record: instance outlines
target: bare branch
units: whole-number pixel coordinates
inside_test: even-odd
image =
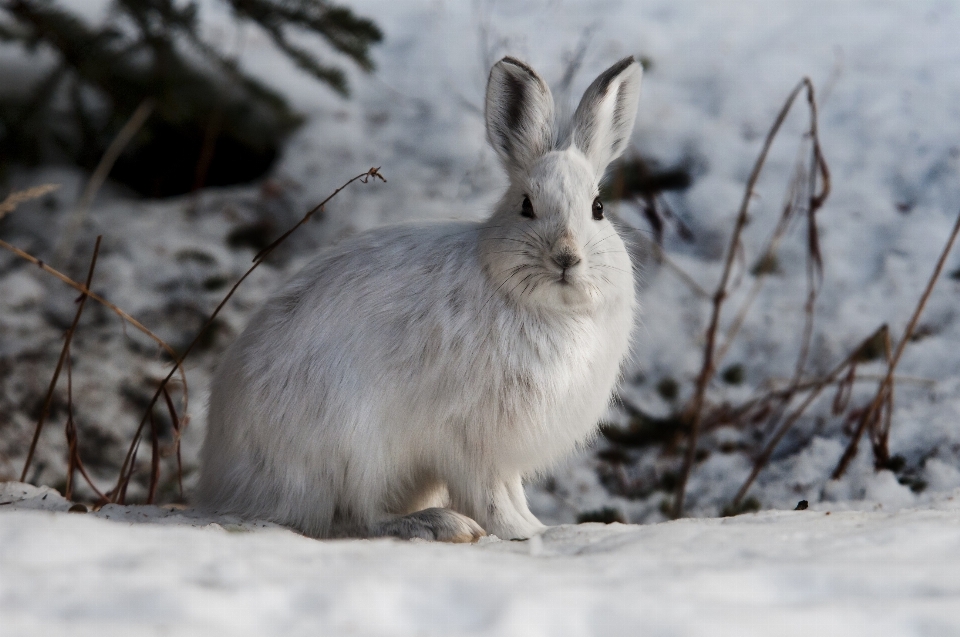
[[[57,364],[49,385],[40,416],[37,423],[20,478],[20,482],[25,482],[42,430],[49,414],[54,392],[65,361],[69,355],[71,342],[85,305],[87,294],[82,294],[78,301],[78,306],[73,320],[65,335],[64,342]],[[89,289],[92,281],[101,242],[103,236],[98,236],[96,241],[87,276],[85,288]],[[71,478],[68,474],[68,486]],[[72,422],[72,408],[70,418]]]
[[[856,431],[831,476],[833,480],[840,478],[856,454],[859,440],[864,430],[872,426],[879,428],[874,444],[875,461],[878,467],[884,467],[889,460],[888,442],[893,399],[895,370],[906,347],[909,342],[936,283],[941,275],[947,259],[960,232],[960,213],[924,290],[889,362],[887,372],[879,384],[876,394],[861,418]]]
[[[703,364],[697,379],[695,392],[685,411],[691,420],[690,435],[672,509],[672,518],[682,517],[686,486],[696,455],[696,449],[702,420],[706,389],[714,375],[716,367],[715,354],[717,333],[722,307],[728,293],[728,286],[735,261],[742,250],[741,235],[747,223],[749,206],[754,194],[754,190],[773,142],[800,92],[806,87],[811,108],[815,103],[812,82],[805,76],[791,92],[771,127],[749,177],[734,228],[721,277],[713,297],[713,309],[706,333]],[[819,148],[819,144],[815,141],[814,161],[819,170],[814,172],[814,180],[819,173],[829,179]],[[811,194],[812,208],[821,206],[829,191],[827,180],[820,194]],[[811,252],[819,262],[819,248],[813,245]],[[816,110],[812,107],[812,117],[816,119]],[[814,216],[810,213],[811,224]],[[811,236],[815,235],[815,231],[811,231]]]
[[[236,282],[218,305],[179,359],[175,359],[175,365],[161,382],[151,399],[136,431],[122,466],[117,484],[111,493],[113,502],[123,502],[128,484],[133,474],[137,450],[145,425],[151,417],[153,408],[164,393],[169,382],[178,369],[182,370],[182,362],[193,349],[241,284],[283,241],[304,224],[317,212],[322,210],[327,203],[348,186],[358,180],[365,184],[372,178],[387,182],[377,167],[372,167],[367,171],[352,178],[339,187],[325,199],[307,212],[302,219],[254,257],[253,264],[240,279]],[[179,436],[179,422],[177,428]]]

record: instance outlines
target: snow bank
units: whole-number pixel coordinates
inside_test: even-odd
[[[960,631],[960,490],[924,509],[893,512],[775,511],[724,519],[692,519],[642,526],[592,524],[554,527],[528,542],[504,542],[491,537],[469,546],[383,540],[315,541],[282,529],[240,526],[155,507],[107,507],[93,514],[63,513],[68,504],[49,490],[8,483],[0,495],[0,625],[4,634],[147,635],[273,634],[562,636],[567,635],[941,635]]]

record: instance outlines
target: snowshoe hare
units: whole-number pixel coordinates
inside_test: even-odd
[[[486,135],[509,174],[509,187],[490,218],[482,222],[422,223],[385,227],[357,235],[323,252],[265,303],[220,362],[213,382],[198,494],[201,505],[210,510],[275,521],[316,537],[379,536],[470,542],[487,533],[506,539],[527,538],[545,528],[527,507],[522,480],[543,471],[590,438],[608,404],[629,347],[636,304],[631,261],[598,196],[598,184],[609,162],[627,147],[637,108],[642,67],[629,56],[602,73],[586,91],[566,134],[557,139],[552,95],[544,81],[525,63],[506,56],[491,69],[486,95]]]

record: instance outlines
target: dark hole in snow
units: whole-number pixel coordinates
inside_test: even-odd
[[[114,179],[132,188],[142,195],[149,197],[167,197],[190,192],[198,186],[225,186],[250,182],[262,176],[270,169],[278,155],[280,140],[258,146],[229,133],[221,133],[212,143],[213,150],[204,175],[198,175],[198,168],[205,150],[206,132],[197,125],[171,126],[164,123],[152,127],[149,141],[120,157],[110,175]]]
[[[667,401],[672,401],[677,398],[679,391],[679,385],[677,381],[670,377],[665,377],[659,381],[656,388],[659,395]]]
[[[618,523],[627,523],[621,511],[612,507],[605,507],[597,510],[581,512],[577,517],[577,524],[588,523],[601,523],[605,524]]]
[[[727,367],[722,373],[722,379],[725,383],[733,385],[738,385],[742,384],[745,378],[745,372],[744,367],[740,364],[734,364]]]

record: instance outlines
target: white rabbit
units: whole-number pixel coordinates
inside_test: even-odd
[[[543,471],[590,438],[611,397],[629,346],[636,306],[631,261],[616,228],[604,216],[597,186],[609,162],[622,153],[634,128],[642,67],[630,56],[599,75],[583,96],[567,135],[557,144],[552,95],[543,80],[525,63],[506,56],[491,69],[486,96],[487,137],[509,173],[509,187],[490,218],[483,222],[422,223],[380,228],[353,237],[324,251],[265,304],[221,360],[213,382],[198,494],[206,509],[275,521],[316,537],[377,536],[472,541],[488,532],[503,538],[527,538],[544,527],[528,508],[521,480]]]

